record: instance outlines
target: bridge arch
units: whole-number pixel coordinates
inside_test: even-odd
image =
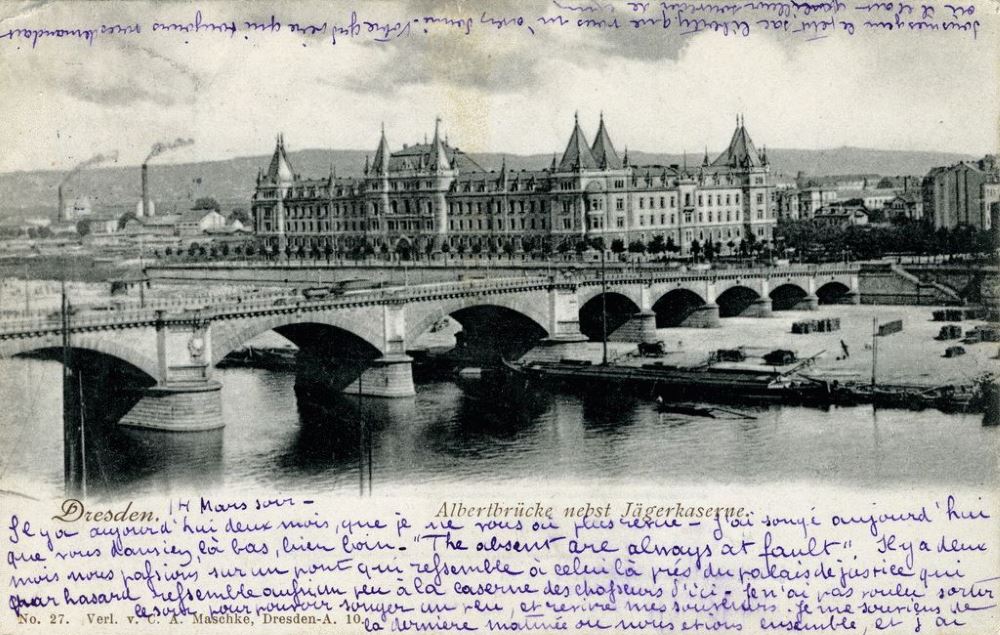
[[[546,311],[547,301],[535,294],[529,294],[523,297],[513,297],[505,295],[478,296],[448,299],[437,303],[426,302],[407,306],[406,321],[406,344],[411,346],[436,323],[445,317],[453,317],[462,327],[463,334],[457,338],[456,347],[464,350],[472,356],[494,359],[498,355],[511,359],[521,355],[549,334],[546,325],[548,316]]]
[[[580,331],[591,340],[598,341],[602,339],[603,332],[602,315],[605,302],[607,311],[607,332],[609,336],[630,320],[633,315],[640,312],[640,308],[634,300],[621,293],[610,291],[605,294],[597,293],[581,304],[579,311],[579,319]]]
[[[74,334],[71,339],[71,349],[99,354],[126,364],[155,381],[159,374],[156,358],[122,342],[116,337],[113,331],[91,334]],[[11,357],[34,353],[61,351],[62,345],[61,335],[57,334],[43,337],[16,339],[0,342],[0,357]],[[61,354],[56,353],[46,356],[56,360],[61,360]]]
[[[653,305],[652,309],[656,314],[656,328],[663,328],[679,326],[700,307],[706,304],[705,298],[686,288],[677,288],[669,291],[660,297]]]
[[[791,283],[785,283],[774,288],[769,295],[772,301],[772,310],[792,310],[808,295],[807,291],[798,285]]]
[[[760,294],[756,290],[740,285],[735,285],[728,288],[717,296],[716,302],[719,307],[719,317],[733,317],[742,315],[752,306],[754,302],[760,298]]]
[[[519,315],[527,320],[526,324],[530,324],[544,333],[543,337],[548,335],[548,325],[547,297],[540,297],[538,293],[513,296],[506,294],[501,294],[486,296],[474,296],[446,299],[436,302],[414,303],[406,306],[406,341],[408,345],[413,344],[419,336],[427,332],[436,323],[444,317],[452,315],[464,309],[470,309],[478,307],[494,307],[508,310]]]
[[[613,293],[624,297],[631,301],[635,306],[640,306],[642,300],[639,288],[639,285],[616,285],[609,283],[607,287],[608,294]],[[599,298],[602,293],[602,287],[598,284],[591,285],[582,285],[578,287],[577,296],[579,306],[583,306],[595,298]]]
[[[830,281],[818,288],[816,292],[819,304],[836,304],[841,302],[850,291],[850,288],[845,284],[838,281]]]
[[[217,364],[230,353],[241,348],[255,338],[269,331],[275,331],[302,349],[310,349],[333,356],[348,358],[379,358],[383,353],[378,340],[347,323],[324,316],[314,316],[291,313],[248,320],[244,323],[223,330],[213,326],[212,353],[212,365]]]

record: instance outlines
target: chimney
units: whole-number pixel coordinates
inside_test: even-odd
[[[141,167],[141,178],[142,200],[141,212],[138,216],[152,216],[151,211],[148,187],[148,165],[144,162]]]
[[[57,218],[62,221],[66,221],[69,220],[65,208],[63,188],[62,184],[60,184],[57,189],[58,195],[58,201]]]

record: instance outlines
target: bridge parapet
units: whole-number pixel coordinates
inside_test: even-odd
[[[643,283],[650,284],[676,281],[680,280],[694,282],[714,282],[722,280],[751,279],[775,279],[791,277],[857,276],[860,270],[860,265],[817,265],[797,267],[729,269],[701,271],[644,271],[621,273],[610,273],[605,276],[606,283],[629,284]],[[577,284],[592,285],[602,283],[598,273],[597,276],[589,275],[585,278],[577,279]]]
[[[82,308],[101,307],[101,310],[119,311],[124,310],[163,309],[203,307],[228,304],[244,298],[253,298],[261,300],[273,300],[283,297],[294,297],[295,293],[290,288],[275,292],[257,292],[253,291],[217,294],[205,294],[187,295],[176,297],[146,297],[142,300],[134,299],[124,300],[118,297],[112,297],[108,302],[88,304],[74,304],[75,307]]]
[[[134,311],[81,311],[70,314],[70,326],[72,331],[114,328],[115,326],[124,328],[148,325],[156,321],[157,311],[152,309],[145,309]],[[0,321],[0,338],[21,335],[28,335],[62,330],[62,318],[59,312],[40,313],[32,317]]]

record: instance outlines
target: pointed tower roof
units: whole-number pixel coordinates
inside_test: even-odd
[[[450,165],[447,152],[439,135],[439,125],[442,119],[438,116],[435,120],[434,138],[431,144],[429,164],[430,169],[434,171],[443,170],[450,170]]]
[[[276,183],[279,182],[289,182],[294,180],[294,172],[286,155],[283,140],[283,134],[278,134],[276,142],[276,147],[274,152],[266,175],[269,181]]]
[[[615,150],[605,126],[603,115],[601,111],[599,126],[593,145],[591,148],[591,153],[600,168],[605,169],[622,169],[622,163]]]
[[[373,161],[371,166],[370,171],[378,175],[382,175],[388,173],[388,162],[390,153],[385,133],[384,122],[381,127],[381,132],[379,144]]]
[[[745,127],[745,120],[741,117],[737,117],[737,126],[726,150],[715,159],[711,165],[716,166],[743,167],[762,167],[762,161]]]
[[[597,169],[597,164],[591,151],[584,134],[579,125],[578,117],[575,113],[574,118],[574,129],[566,148],[557,168],[561,171],[569,171],[577,169]]]

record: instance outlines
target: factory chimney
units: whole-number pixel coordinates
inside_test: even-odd
[[[141,207],[138,211],[137,216],[152,216],[148,186],[148,167],[147,163],[143,163],[141,167],[141,188],[142,202]]]
[[[57,189],[58,195],[58,201],[57,218],[61,221],[69,221],[68,215],[65,208],[63,185],[60,183]]]
[[[168,151],[194,144],[194,139],[179,138],[171,142],[159,142],[154,144],[141,166],[142,204],[142,215],[149,216],[153,216],[154,212],[149,195],[148,184],[148,162],[152,159]]]

